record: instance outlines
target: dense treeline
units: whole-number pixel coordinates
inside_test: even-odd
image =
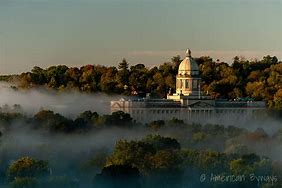
[[[14,107],[3,106],[0,110],[0,128],[2,132],[0,138],[0,178],[3,186],[23,188],[44,187],[85,187],[85,181],[88,187],[195,187],[208,187],[212,186],[221,187],[274,187],[280,187],[282,178],[281,161],[276,147],[282,144],[282,131],[278,130],[275,134],[269,135],[262,129],[251,131],[233,126],[189,124],[185,124],[182,120],[175,119],[165,122],[161,120],[152,122],[144,126],[136,124],[129,115],[123,112],[116,112],[109,115],[100,115],[96,112],[86,111],[82,113],[75,119],[70,119],[59,114],[48,110],[43,110],[31,117],[23,115],[19,106],[15,105]],[[89,135],[95,138],[102,134],[105,129],[119,134],[116,128],[129,133],[143,135],[143,139],[139,140],[118,140],[115,145],[113,151],[105,148],[93,148],[89,145],[88,153],[74,154],[72,150],[74,146],[68,146],[69,142],[63,141],[68,135],[71,142],[78,134],[80,139]],[[25,129],[35,137],[40,135],[48,140],[56,140],[54,147],[38,139],[29,150],[24,149],[23,153],[27,153],[31,156],[8,154],[12,151],[2,149],[6,144],[10,143],[17,134]],[[227,176],[233,175],[238,178],[245,178],[241,181],[225,182],[218,180],[210,180],[212,174],[216,176]],[[69,154],[64,152],[60,153],[61,147],[55,145],[63,143],[63,147],[70,147]],[[34,147],[42,154],[40,159],[33,152]],[[201,183],[200,178],[202,174],[206,175],[207,181]],[[264,179],[250,179],[250,174]],[[111,138],[103,137],[104,141]],[[59,153],[59,159],[54,158]],[[19,145],[24,143],[15,143]],[[58,140],[55,138],[63,138]],[[64,167],[63,163],[67,163]]]
[[[225,63],[221,63],[217,64],[210,59],[200,59],[200,63],[201,75],[203,83],[202,87],[204,91],[208,93],[215,98],[218,97],[232,98],[250,97],[256,100],[265,100],[270,108],[274,108],[281,109],[282,107],[281,103],[282,95],[282,63],[278,61],[277,57],[265,56],[262,60],[258,61],[249,61],[241,58],[235,57],[233,62],[231,66]]]
[[[229,154],[208,150],[181,149],[180,145],[175,139],[164,137],[150,135],[140,141],[130,141],[122,140],[118,141],[113,152],[107,160],[106,165],[100,175],[96,176],[95,182],[100,183],[101,187],[113,187],[119,185],[122,187],[269,187],[267,186],[277,187],[281,186],[279,179],[281,175],[281,170],[278,170],[280,165],[275,164],[269,159],[264,157],[260,157],[254,154],[247,154],[243,155],[237,154]],[[134,180],[123,183],[122,174]],[[126,174],[127,170],[119,170],[123,168],[129,169],[134,172],[131,176]],[[259,180],[254,178],[252,176],[259,177]],[[233,176],[233,178],[227,176]],[[220,177],[226,177],[221,179]]]
[[[20,75],[0,75],[0,81],[11,82],[12,82],[16,81],[20,79]]]
[[[94,129],[98,130],[98,129],[114,127],[124,128],[128,128],[133,127],[137,128],[139,124],[135,123],[130,116],[130,115],[121,111],[112,113],[111,115],[100,115],[96,112],[86,111],[82,113],[74,120],[65,117],[58,113],[54,113],[53,111],[47,110],[40,111],[32,117],[27,117],[20,113],[16,112],[0,112],[0,125],[2,131],[7,131],[11,128],[11,124],[16,121],[21,121],[27,126],[32,129],[42,130],[43,129],[48,131],[51,133],[84,133]]]
[[[253,153],[247,154],[231,154],[208,150],[182,149],[178,140],[167,137],[162,137],[158,135],[149,135],[143,139],[134,141],[120,140],[116,143],[113,153],[104,159],[104,166],[101,173],[93,174],[93,181],[88,187],[114,188],[115,187],[142,187],[146,188],[165,187],[224,187],[255,187],[280,187],[282,175],[281,164],[275,162],[268,158],[259,156]],[[22,157],[13,162],[7,168],[6,175],[7,186],[20,188],[53,187],[69,187],[78,188],[80,183],[78,179],[63,175],[53,175],[52,169],[48,161],[39,160],[29,157]],[[90,173],[87,171],[79,171],[78,173]]]
[[[260,157],[254,154],[242,155],[230,155],[223,153],[212,151],[204,151],[189,149],[182,149],[173,146],[176,140],[164,137],[156,136],[149,136],[140,141],[130,141],[122,140],[118,141],[113,152],[106,161],[106,165],[99,174],[93,176],[92,186],[88,185],[87,187],[99,187],[103,188],[126,187],[146,188],[165,187],[181,187],[185,186],[192,187],[255,187],[253,188],[262,187],[264,188],[271,187],[277,188],[281,186],[281,166],[269,159],[264,157]],[[79,188],[79,180],[61,175],[54,176],[50,172],[51,169],[48,161],[39,160],[29,157],[23,157],[18,159],[9,165],[6,174],[8,183],[6,187],[21,188],[64,187]],[[204,175],[205,179],[200,179]],[[169,140],[165,142],[162,140]]]
[[[158,67],[147,68],[142,64],[138,64],[130,67],[125,59],[116,67],[107,67],[99,65],[87,65],[79,68],[75,67],[70,68],[64,65],[54,66],[44,69],[39,67],[35,67],[29,72],[21,74],[18,78],[20,87],[27,88],[42,86],[58,90],[63,90],[74,89],[85,92],[102,92],[129,95],[134,95],[147,93],[151,93],[151,96],[165,97],[171,87],[175,91],[175,77],[177,73],[179,65],[181,61],[180,56],[174,56],[171,62],[164,63]],[[253,98],[256,100],[265,100],[270,108],[282,109],[282,63],[274,56],[266,56],[261,60],[254,60],[250,61],[236,56],[231,65],[223,62],[215,62],[209,57],[194,58],[199,65],[202,81],[201,86],[203,93],[210,95],[214,98],[227,98],[231,99],[240,98]]]

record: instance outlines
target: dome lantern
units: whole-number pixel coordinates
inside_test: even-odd
[[[188,49],[186,51],[186,57],[191,57],[191,51],[192,50]]]

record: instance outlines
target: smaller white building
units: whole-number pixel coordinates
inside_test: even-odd
[[[126,100],[121,98],[119,101],[111,101],[111,112],[119,111],[123,111],[130,114],[133,119],[138,122],[145,123],[157,120],[163,120],[167,121],[176,118],[182,120],[186,123],[222,123],[225,121],[247,121],[257,119],[260,115],[265,113],[266,107],[265,102],[261,101],[245,100],[227,101],[229,100],[216,100],[212,99],[208,96],[201,95],[200,84],[201,79],[199,73],[199,69],[198,65],[191,56],[191,51],[187,50],[185,59],[180,63],[178,73],[176,77],[176,93],[170,93],[167,95],[167,99],[161,99],[139,98]]]

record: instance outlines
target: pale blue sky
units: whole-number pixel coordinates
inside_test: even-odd
[[[260,58],[265,54],[275,55],[282,59],[282,0],[0,0],[0,74],[17,73],[30,70],[33,66],[37,65],[45,68],[51,65],[64,64],[71,66],[79,66],[87,64],[117,65],[124,56],[132,64],[143,63],[149,66],[158,65],[165,61],[169,61],[173,55],[183,55],[186,48],[191,48],[193,56],[207,55],[229,62],[236,55],[243,55],[249,58]]]

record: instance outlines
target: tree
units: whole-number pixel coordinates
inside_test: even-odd
[[[87,123],[95,123],[98,118],[99,118],[99,114],[96,112],[86,111],[82,113],[79,115],[79,119],[80,118],[84,119]]]
[[[47,110],[43,110],[35,114],[34,119],[39,128],[44,128],[52,132],[65,132],[65,133],[74,131],[76,127],[75,126],[72,120],[70,120],[61,115],[57,113],[56,114],[52,111]]]
[[[165,126],[165,122],[162,120],[158,120],[150,122],[147,126],[151,129],[156,131],[160,129],[160,128]]]
[[[153,77],[153,85],[155,85],[155,89],[156,87],[155,92],[161,97],[165,97],[167,93],[166,89],[167,89],[165,84],[165,80],[161,72],[157,72]]]
[[[152,145],[153,146],[155,150],[179,150],[181,148],[179,143],[176,139],[168,137],[163,137],[159,135],[148,135],[142,140],[145,142]]]
[[[104,115],[105,120],[105,124],[108,125],[112,126],[127,127],[131,127],[132,125],[132,119],[130,115],[131,114],[126,113],[122,111],[116,111],[118,112],[114,112],[110,115]]]
[[[68,67],[64,65],[60,65],[58,66],[53,66],[49,67],[46,71],[46,76],[49,87],[56,89],[63,85],[64,86],[68,85],[67,84],[67,81],[65,77],[65,74],[68,69]]]
[[[274,98],[275,108],[281,110],[282,108],[282,89],[280,89],[275,93]]]
[[[7,172],[7,176],[9,181],[13,181],[16,178],[20,178],[31,177],[29,178],[35,177],[39,177],[48,175],[49,171],[48,161],[38,160],[28,157],[22,157],[14,162],[10,165]]]
[[[174,117],[173,119],[172,117],[172,119],[168,121],[168,125],[171,126],[180,127],[184,125],[185,125],[183,120],[178,119]]]
[[[20,79],[21,78],[19,83],[18,86],[22,88],[30,88],[32,85],[32,80],[31,73],[23,73],[20,75]]]
[[[245,155],[250,153],[250,152],[247,146],[242,144],[233,144],[229,145],[225,150],[225,153],[230,154],[234,154]]]
[[[80,69],[80,73],[81,75],[79,79],[80,87],[81,90],[84,91],[89,92],[98,91],[98,84],[96,79],[97,73],[95,70],[95,67],[92,65],[86,65]]]
[[[37,66],[35,66],[31,71],[32,75],[31,73],[32,82],[36,84],[41,85],[45,84],[47,80],[46,77],[46,71],[41,68]]]
[[[193,133],[192,138],[193,141],[197,143],[198,142],[203,142],[206,138],[207,137],[206,133],[202,132],[196,132],[198,133]]]
[[[150,166],[147,159],[148,157],[156,152],[154,148],[151,144],[139,141],[132,141],[120,140],[116,143],[113,154],[109,157],[106,163],[106,166],[115,165],[128,165],[133,167],[137,167],[141,172],[150,168]]]
[[[0,79],[8,80],[19,79],[18,86],[22,88],[31,88],[39,85],[57,90],[74,89],[86,92],[103,92],[139,96],[144,97],[146,93],[151,93],[151,97],[166,97],[170,88],[173,92],[175,88],[175,77],[178,73],[178,69],[181,59],[179,55],[172,57],[171,62],[165,62],[158,67],[146,68],[144,64],[137,64],[128,68],[128,62],[123,58],[117,67],[107,67],[99,65],[88,65],[82,66],[79,70],[77,67],[69,68],[64,65],[54,66],[44,69],[36,66],[29,72],[18,75],[1,76]],[[256,59],[250,61],[243,57],[239,56],[234,57],[233,62],[231,66],[224,62],[216,62],[208,56],[203,56],[195,59],[199,66],[201,79],[201,88],[204,93],[214,98],[223,98],[230,99],[251,97],[257,100],[262,100],[266,101],[269,108],[277,109],[281,109],[279,91],[282,87],[282,62],[278,60],[276,56],[271,56],[267,55],[260,60]]]
[[[181,62],[182,61],[180,55],[176,55],[178,56],[173,56],[171,59],[171,60],[173,63],[177,63],[178,65],[177,64],[177,68],[178,66]]]
[[[119,63],[118,68],[120,70],[128,70],[128,64],[125,58],[124,59],[123,57],[122,62]]]
[[[246,93],[251,97],[256,98],[254,99],[259,100],[263,99],[264,95],[264,87],[265,87],[263,82],[249,82],[246,87]]]
[[[121,93],[121,91],[116,88],[117,82],[115,78],[116,78],[117,70],[115,67],[110,67],[108,68],[106,73],[102,75],[101,80],[101,84],[100,82],[101,87],[101,91],[108,93]]]
[[[132,141],[120,140],[116,143],[114,151],[112,155],[108,159],[105,166],[116,165],[128,165],[133,167],[137,167],[142,173],[146,173],[150,171],[150,169],[155,168],[162,168],[161,166],[165,167],[170,168],[176,167],[181,161],[177,153],[180,149],[180,145],[176,140],[171,138],[158,136],[153,136],[151,135],[140,141]],[[173,160],[169,160],[173,158]]]
[[[151,156],[149,160],[151,165],[150,165],[152,169],[164,169],[168,170],[177,169],[179,168],[182,162],[182,160],[177,152],[170,150],[159,150],[161,151],[157,151],[157,152],[155,155]]]
[[[118,70],[119,68],[117,75],[117,79],[118,85],[116,86],[120,88],[120,90],[124,90],[124,87],[127,86],[128,86],[129,82],[129,75],[130,73],[128,69],[128,64],[126,60],[127,59],[123,59],[121,63],[119,63]]]
[[[100,188],[99,187],[103,188],[106,187],[112,188],[116,187],[133,188],[131,187],[137,188],[141,188],[141,178],[139,170],[135,167],[129,166],[131,165],[112,165],[103,168],[101,174],[96,175],[94,180],[95,186],[96,187]]]
[[[237,159],[230,162],[230,169],[233,174],[238,175],[248,175],[254,173],[254,168],[253,170],[252,166],[246,164],[244,160],[240,159]]]
[[[148,70],[144,67],[146,66],[142,64],[138,64],[134,66],[131,66],[130,69],[130,73],[128,83],[131,88],[132,91],[141,92],[147,92],[148,90],[149,89],[149,91],[152,89],[147,88],[146,88],[148,77]]]
[[[235,174],[236,175],[240,174],[241,175],[246,175],[255,174],[258,176],[267,176],[270,174],[271,174],[272,169],[272,165],[270,160],[266,158],[264,158],[260,159],[260,157],[254,154],[250,154],[248,155],[243,155],[242,158],[233,160],[230,162],[230,166],[231,172]]]

